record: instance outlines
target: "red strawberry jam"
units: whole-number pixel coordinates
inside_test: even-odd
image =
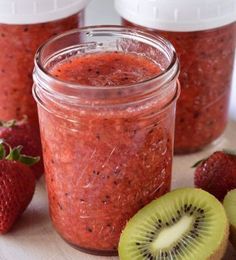
[[[33,82],[32,77],[34,55],[39,46],[50,37],[66,30],[78,27],[79,20],[83,21],[83,14],[81,13],[62,19],[50,22],[34,24],[18,25],[0,23],[0,87],[1,91],[0,96],[0,120],[22,119],[24,115],[28,116],[30,123],[38,125],[37,111],[35,102],[32,96],[32,86]]]
[[[145,29],[156,35],[161,35],[170,41],[175,47],[179,57],[181,65],[181,71],[179,79],[181,86],[181,94],[177,104],[176,118],[175,139],[175,152],[179,154],[194,152],[203,148],[218,138],[223,133],[227,123],[230,93],[233,71],[235,47],[235,22],[231,24],[217,28],[202,31],[184,32],[163,31],[146,28]],[[134,24],[123,19],[123,24],[127,26],[131,26],[143,29],[144,27]]]
[[[45,164],[46,180],[49,197],[51,218],[56,229],[65,240],[80,249],[97,254],[109,255],[116,254],[120,234],[126,223],[137,211],[152,200],[170,190],[173,142],[175,107],[178,92],[176,86],[177,69],[173,81],[166,82],[164,90],[156,81],[160,74],[164,75],[165,71],[155,62],[141,54],[125,52],[107,51],[80,54],[76,50],[64,55],[62,51],[50,61],[45,63],[44,69],[51,81],[42,82],[36,66],[34,95],[38,103],[40,124]],[[122,40],[121,45],[129,42]]]

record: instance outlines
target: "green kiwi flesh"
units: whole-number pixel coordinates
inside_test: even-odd
[[[121,235],[118,251],[121,260],[174,260],[202,260],[211,259],[217,260],[222,258],[225,252],[228,240],[229,228],[227,217],[224,209],[221,203],[213,196],[207,192],[200,189],[190,188],[184,188],[175,190],[153,201],[139,211],[134,217],[130,219]]]
[[[236,189],[229,191],[225,197],[223,203],[226,213],[230,223],[230,240],[233,246],[236,248]]]

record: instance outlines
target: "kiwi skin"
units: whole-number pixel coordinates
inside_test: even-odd
[[[223,257],[225,255],[228,243],[229,231],[229,226],[228,226],[225,231],[224,238],[222,241],[222,242],[219,247],[218,250],[215,251],[214,254],[213,254],[206,260],[221,260]]]
[[[151,213],[150,209],[161,207],[158,209],[161,210],[162,205],[163,207],[163,201],[167,202],[166,199],[167,197],[170,198],[170,193],[173,195],[179,195],[180,193],[184,193],[189,192],[198,193],[198,196],[203,196],[203,199],[206,194],[209,198],[209,202],[213,202],[215,206],[218,204],[222,220],[224,220],[224,229],[221,229],[221,238],[218,242],[217,248],[215,247],[214,251],[207,252],[211,254],[205,255],[201,260],[218,260],[222,259],[225,254],[227,247],[228,243],[229,231],[229,225],[227,217],[222,205],[215,197],[207,192],[200,189],[188,188],[180,188],[182,189],[177,189],[157,199],[152,202],[139,211],[127,224],[125,229],[128,227],[128,231],[123,229],[119,246],[119,255],[121,260],[134,260],[132,256],[126,254],[127,252],[125,248],[130,246],[128,238],[133,236],[127,235],[127,234],[131,234],[133,227],[136,222],[137,227],[142,224],[142,221],[137,220],[142,216],[142,219],[148,218],[149,214],[145,216],[146,213],[152,214]],[[140,256],[134,259],[137,260],[146,260],[150,258]],[[187,259],[185,256],[181,257],[177,256],[176,260]],[[190,260],[200,260],[200,259],[197,255],[194,257]],[[158,203],[160,199],[162,202]],[[162,259],[161,257],[157,259]],[[139,214],[139,217],[136,216]],[[167,258],[162,258],[165,259]],[[144,213],[145,210],[145,214]],[[125,232],[126,231],[126,235]]]
[[[236,189],[229,191],[226,195],[224,199],[223,204],[224,207],[229,220],[230,226],[230,233],[229,238],[231,243],[234,247],[236,250],[236,220],[235,222],[236,216]]]
[[[236,227],[235,227],[231,225],[230,228],[230,241],[236,250]]]

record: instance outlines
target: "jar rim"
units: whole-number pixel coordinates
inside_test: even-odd
[[[147,83],[151,83],[157,81],[161,81],[162,85],[166,83],[167,78],[169,82],[178,76],[179,70],[179,63],[177,55],[175,50],[173,46],[169,41],[162,37],[158,35],[154,35],[150,33],[137,29],[129,27],[115,25],[105,25],[101,26],[99,25],[97,26],[90,26],[84,27],[77,29],[70,30],[59,35],[55,36],[51,38],[38,48],[35,57],[35,67],[33,75],[35,81],[42,79],[46,80],[52,80],[57,84],[64,85],[68,89],[75,91],[82,90],[105,91],[110,90],[120,90],[135,87]],[[95,33],[112,33],[112,35],[124,35],[128,38],[137,37],[135,38],[143,39],[143,41],[148,42],[153,46],[157,45],[157,43],[162,43],[167,47],[169,51],[172,56],[169,65],[159,74],[144,80],[135,83],[118,85],[112,86],[95,86],[83,85],[81,84],[63,80],[52,75],[48,72],[43,63],[41,57],[43,51],[56,41],[73,34],[78,33],[84,33],[82,32],[92,35]],[[80,44],[78,41],[78,47]]]

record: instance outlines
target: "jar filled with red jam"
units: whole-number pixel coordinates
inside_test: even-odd
[[[181,71],[180,76],[181,94],[177,104],[175,138],[175,153],[188,153],[200,150],[217,139],[223,132],[226,126],[228,113],[229,101],[233,70],[235,48],[236,30],[236,4],[235,0],[190,0],[116,0],[116,8],[123,19],[122,24],[144,29],[155,35],[161,35],[168,39],[175,47],[180,61]]]
[[[179,67],[175,52],[171,44],[163,38],[132,29],[104,26],[106,27],[88,27],[83,29],[70,31],[50,40],[39,49],[36,56],[34,78],[35,83],[33,91],[38,105],[39,120],[45,161],[46,181],[49,198],[50,212],[52,221],[57,231],[67,242],[81,250],[95,254],[106,255],[116,255],[120,234],[126,223],[137,211],[152,200],[169,191],[171,179],[172,157],[176,99],[179,94],[179,88],[177,82]]]
[[[32,96],[32,86],[33,82],[32,77],[34,56],[37,49],[40,45],[50,37],[58,34],[70,29],[79,27],[83,25],[84,8],[89,0],[68,0],[64,1],[58,0],[0,0],[0,91],[0,120],[21,119],[26,115],[33,126],[37,126],[38,122],[36,105]]]

